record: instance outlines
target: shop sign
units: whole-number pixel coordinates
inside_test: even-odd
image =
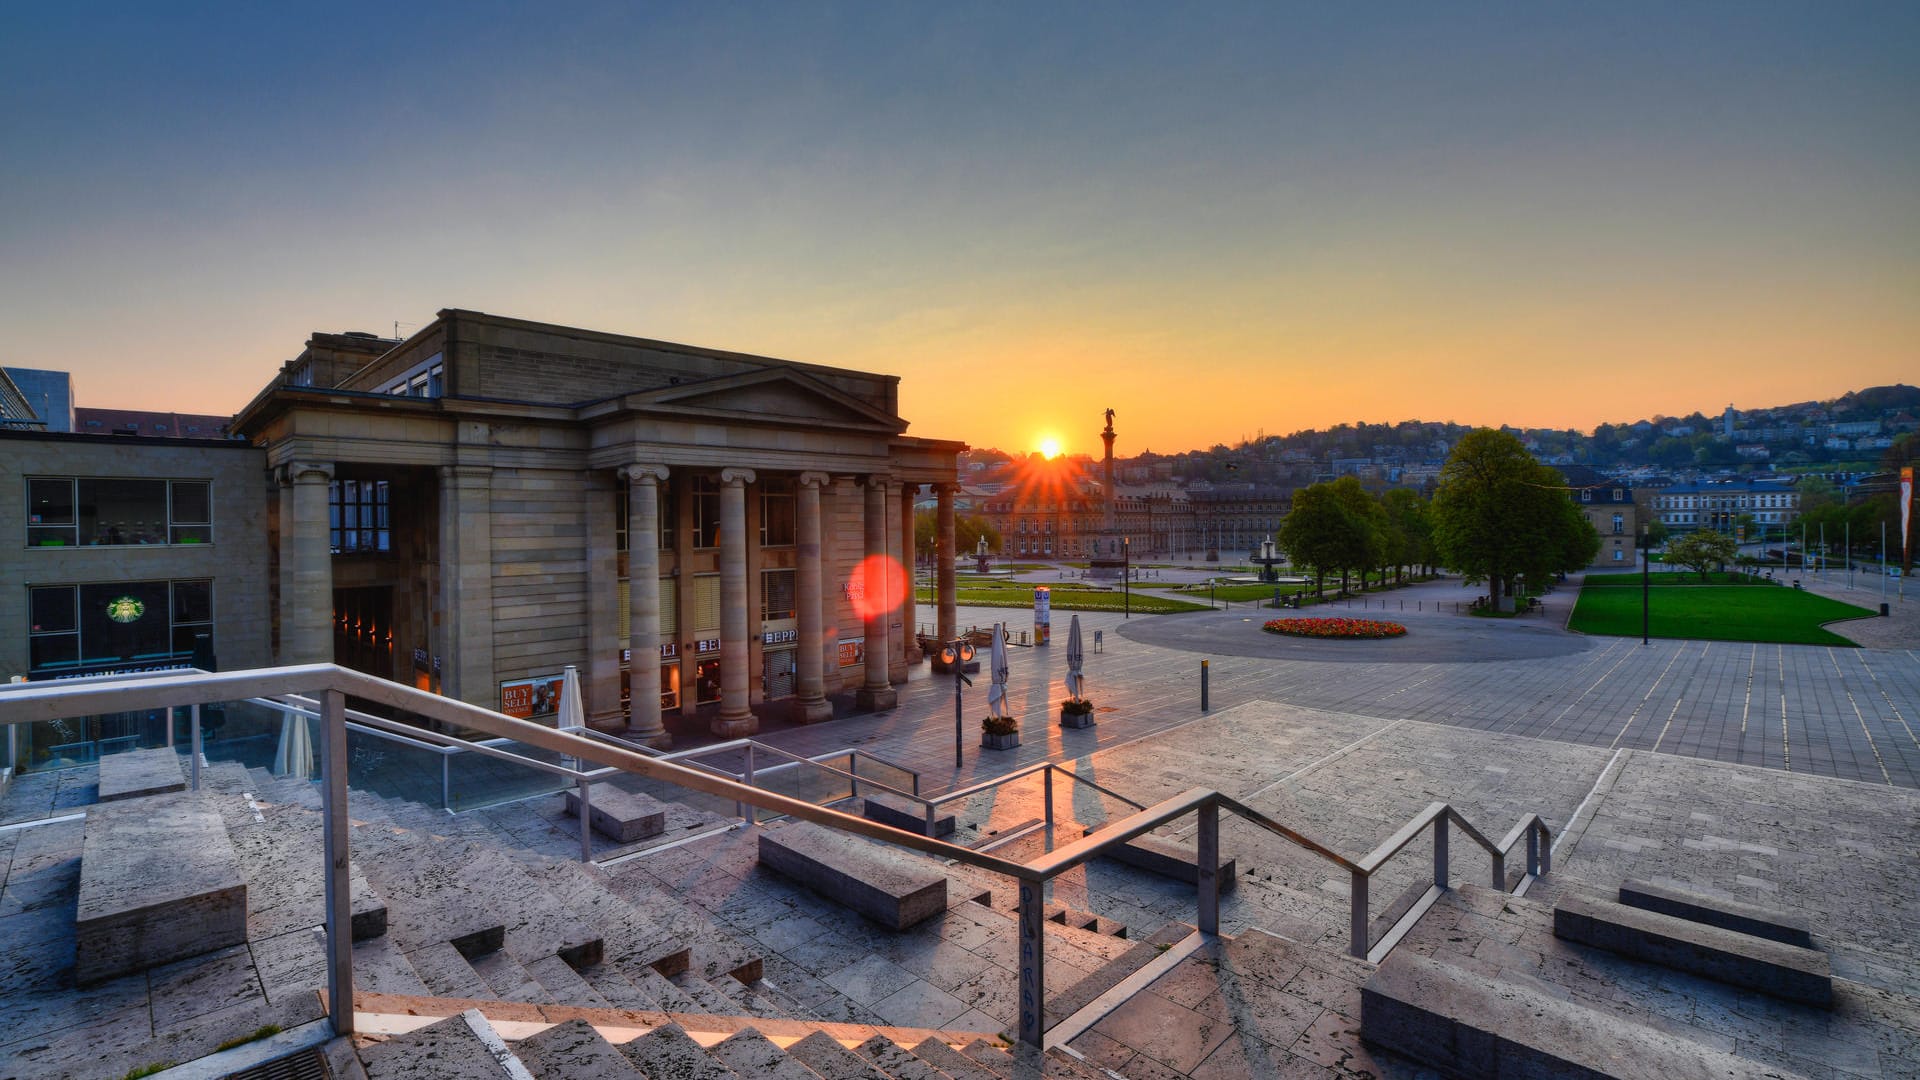
[[[838,645],[839,663],[841,667],[857,666],[864,662],[864,637],[849,639],[840,639]]]
[[[763,645],[772,645],[789,644],[797,642],[797,629],[787,629],[786,630],[768,631],[763,632]]]
[[[721,652],[721,639],[699,639],[694,644],[696,654],[702,655]]]
[[[516,718],[525,719],[556,714],[559,706],[564,678],[564,674],[553,674],[500,682],[500,712]]]
[[[662,661],[672,660],[678,658],[678,642],[667,642],[659,645],[659,654]],[[620,651],[620,662],[623,667],[630,666],[632,649],[623,647]]]

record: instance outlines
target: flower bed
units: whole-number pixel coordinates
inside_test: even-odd
[[[1406,635],[1406,626],[1396,623],[1376,620],[1330,617],[1326,618],[1291,618],[1270,620],[1263,625],[1263,630],[1271,633],[1318,638],[1347,639],[1380,639]]]

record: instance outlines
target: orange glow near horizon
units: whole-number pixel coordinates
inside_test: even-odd
[[[1063,451],[1061,440],[1056,436],[1049,434],[1041,436],[1037,444],[1038,451],[1042,457],[1049,460],[1059,457]]]

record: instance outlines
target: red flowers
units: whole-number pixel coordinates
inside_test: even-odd
[[[1376,620],[1345,618],[1288,618],[1268,621],[1263,626],[1263,630],[1271,633],[1318,638],[1347,639],[1376,639],[1403,636],[1406,632],[1405,626],[1397,623]]]

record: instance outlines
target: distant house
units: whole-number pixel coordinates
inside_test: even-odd
[[[1737,531],[1741,517],[1750,516],[1756,524],[1767,527],[1786,526],[1798,516],[1799,493],[1783,479],[1757,479],[1740,481],[1683,483],[1670,486],[1653,499],[1653,510],[1671,532],[1689,532],[1704,529],[1731,534]]]
[[[1610,478],[1586,467],[1573,467],[1562,470],[1568,479],[1571,497],[1601,537],[1601,547],[1590,567],[1597,568],[1628,568],[1634,563],[1635,539],[1639,533],[1639,516],[1631,487],[1624,479]]]

